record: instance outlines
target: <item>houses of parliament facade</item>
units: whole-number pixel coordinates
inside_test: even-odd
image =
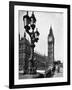
[[[48,51],[48,56],[42,55],[38,53],[34,52],[34,60],[36,68],[36,69],[40,70],[38,69],[42,70],[46,70],[44,69],[47,68],[52,65],[53,65],[54,61],[54,37],[52,29],[52,27],[50,27],[50,28],[47,40],[48,40],[48,44],[47,42],[48,46],[48,49],[47,47]],[[26,34],[24,31],[24,38],[23,36],[20,40],[20,33],[19,36],[19,71],[24,70],[22,71],[26,71],[26,70],[28,66],[28,60],[30,56],[31,51],[30,47],[30,43],[26,38]]]

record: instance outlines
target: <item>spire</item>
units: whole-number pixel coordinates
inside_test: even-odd
[[[50,26],[50,34],[52,34],[53,33],[52,28],[52,26]]]
[[[50,28],[48,38],[49,40],[49,37],[52,37],[54,43],[54,38],[52,26],[50,26]]]
[[[53,35],[52,25],[51,27],[50,25],[50,28],[49,35]]]

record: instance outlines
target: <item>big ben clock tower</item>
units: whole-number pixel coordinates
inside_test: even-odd
[[[54,37],[52,29],[52,27],[50,27],[50,29],[48,37],[48,61],[47,65],[48,63],[48,67],[53,66],[54,60]]]

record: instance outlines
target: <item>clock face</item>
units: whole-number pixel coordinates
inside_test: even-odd
[[[50,41],[52,41],[52,37],[50,35],[49,40]]]

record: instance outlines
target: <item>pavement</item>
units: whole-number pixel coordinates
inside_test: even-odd
[[[44,78],[44,75],[40,73],[37,72],[36,74],[27,74],[19,73],[19,79],[25,79],[38,78]]]
[[[57,69],[55,72],[54,76],[52,77],[63,77],[63,68],[61,68],[59,73],[58,71],[57,73]]]

